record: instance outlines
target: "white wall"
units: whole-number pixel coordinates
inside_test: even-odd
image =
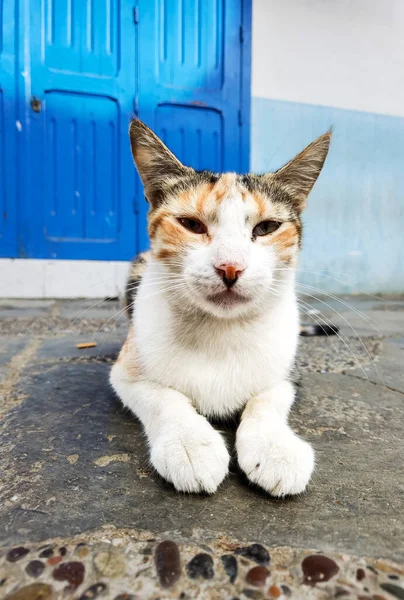
[[[129,263],[118,261],[57,260],[11,259],[0,259],[0,297],[5,298],[93,298],[122,296],[129,270]]]
[[[404,0],[253,0],[252,96],[305,103],[398,116],[404,116]]]

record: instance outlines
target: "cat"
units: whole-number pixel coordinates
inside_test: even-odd
[[[149,444],[151,463],[158,473],[180,492],[213,494],[229,472],[229,451],[222,436],[207,418],[226,418],[241,412],[235,443],[239,466],[249,479],[275,498],[302,493],[310,480],[315,461],[313,448],[292,431],[287,422],[295,394],[291,376],[299,339],[299,317],[295,289],[295,273],[302,235],[301,214],[309,194],[321,171],[329,149],[331,130],[321,136],[275,173],[240,175],[233,173],[217,174],[184,166],[155,134],[141,120],[132,120],[129,131],[133,159],[143,183],[146,199],[149,203],[148,226],[151,248],[134,262],[126,293],[131,322],[128,335],[110,375],[111,384],[121,400],[141,421]]]

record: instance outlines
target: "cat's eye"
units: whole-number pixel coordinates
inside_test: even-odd
[[[267,220],[261,222],[254,227],[253,232],[253,237],[264,236],[274,232],[280,227],[281,223],[277,221],[271,220]]]
[[[196,219],[186,218],[180,218],[177,220],[181,223],[184,228],[196,234],[203,234],[207,232],[207,229],[205,225]]]

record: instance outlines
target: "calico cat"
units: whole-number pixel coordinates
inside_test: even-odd
[[[314,468],[314,451],[290,429],[287,420],[295,395],[290,376],[298,345],[299,319],[295,288],[295,275],[302,234],[301,212],[326,159],[331,137],[330,131],[321,136],[277,172],[258,175],[217,174],[184,166],[149,128],[139,120],[133,120],[129,131],[133,158],[143,183],[146,197],[150,205],[148,223],[151,251],[139,256],[133,265],[127,288],[128,310],[131,314],[131,325],[127,339],[111,372],[111,384],[125,406],[131,409],[142,423],[150,448],[150,460],[155,469],[179,491],[214,493],[228,473],[229,452],[221,435],[208,421],[208,417],[225,418],[242,411],[236,438],[237,462],[249,479],[272,495],[280,497],[304,492]]]

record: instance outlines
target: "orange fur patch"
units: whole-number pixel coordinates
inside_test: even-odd
[[[286,228],[277,235],[276,231],[273,237],[273,242],[281,249],[285,250],[295,245],[297,245],[298,241],[298,235],[296,226],[292,223],[288,223]]]
[[[199,187],[196,193],[197,193],[196,210],[199,215],[203,215],[205,210],[206,204],[214,188],[214,183],[209,183]]]
[[[154,253],[157,259],[162,260],[168,259],[169,258],[173,258],[177,256],[178,256],[179,250],[180,249],[172,246],[168,246],[161,249]]]
[[[164,220],[170,215],[170,211],[160,209],[156,213],[151,215],[149,219],[148,229],[150,238],[153,238]]]
[[[257,211],[260,217],[263,219],[267,211],[268,202],[265,199],[259,192],[255,192],[255,193],[251,195],[257,206]]]
[[[180,244],[185,241],[186,241],[189,236],[188,232],[177,222],[174,222],[168,218],[162,221],[160,227],[160,232],[162,239],[168,243],[175,244]]]
[[[265,245],[273,244],[276,248],[281,259],[289,264],[295,256],[294,250],[297,250],[299,242],[298,230],[295,224],[290,222],[286,224],[286,228],[280,230],[267,238],[265,238]]]
[[[216,203],[219,204],[223,201],[223,199],[229,195],[229,193],[234,186],[236,181],[236,173],[224,173],[218,180],[212,190],[213,195],[214,193]]]
[[[125,343],[124,343],[117,359],[117,363],[121,363],[125,369],[127,375],[129,379],[136,380],[141,377],[142,373],[141,367],[138,360],[136,348],[134,344],[134,331],[132,326],[129,330]]]

